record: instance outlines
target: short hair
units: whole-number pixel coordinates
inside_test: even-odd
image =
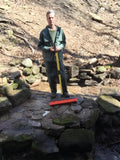
[[[47,10],[46,17],[51,13],[55,16],[55,14],[54,10],[49,10],[48,12]]]

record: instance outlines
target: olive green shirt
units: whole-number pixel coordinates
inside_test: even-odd
[[[50,30],[50,35],[54,44],[55,41],[56,35],[56,30]]]

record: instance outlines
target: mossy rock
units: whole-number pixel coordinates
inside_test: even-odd
[[[26,88],[21,89],[13,90],[13,92],[8,94],[9,95],[7,95],[9,99],[13,105],[14,106],[15,106],[19,105],[27,100],[31,95],[30,89]]]
[[[23,71],[23,75],[27,76],[32,74],[32,69],[30,68],[24,68]]]
[[[29,84],[33,84],[36,80],[35,76],[31,75],[29,76],[28,77],[27,75],[26,80]]]
[[[92,130],[84,129],[68,129],[64,131],[61,135],[59,139],[59,147],[62,152],[80,152],[78,153],[83,152],[81,153],[85,152],[88,152],[92,150],[94,146],[95,138],[94,132]]]
[[[62,116],[62,115],[54,119],[53,118],[53,123],[57,124],[58,125],[68,126],[74,124],[81,122],[79,121],[81,120],[77,117],[71,114],[67,114],[69,115]]]
[[[105,112],[110,113],[112,114],[113,112],[113,114],[117,112],[120,112],[120,101],[119,101],[111,96],[101,95],[102,96],[98,97],[98,101],[97,99],[99,106],[100,104],[101,109]]]

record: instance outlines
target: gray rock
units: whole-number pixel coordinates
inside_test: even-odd
[[[80,80],[77,78],[70,78],[69,81],[71,83],[79,82]]]
[[[24,59],[21,63],[24,67],[30,67],[30,69],[33,65],[32,60],[29,58]]]
[[[103,81],[107,76],[107,73],[103,73],[99,74],[95,74],[94,77],[96,79],[99,81]]]
[[[117,68],[113,68],[110,72],[111,77],[116,79],[120,79],[120,68],[116,67]]]
[[[78,86],[80,84],[73,82],[67,83],[69,86]]]
[[[71,66],[71,77],[73,78],[79,75],[79,67],[77,66]]]
[[[102,87],[100,90],[100,94],[98,95],[108,95],[115,96],[116,94],[116,97],[119,93],[119,91],[117,87]]]
[[[40,71],[40,70],[39,66],[35,65],[33,65],[32,70],[33,75],[37,75]]]
[[[75,112],[75,113],[79,113],[82,109],[81,105],[72,105],[71,108],[71,110]]]
[[[99,116],[99,110],[97,109],[89,109],[85,108],[87,109],[83,109],[80,113],[79,115],[81,124],[82,127],[87,129],[91,128],[95,128],[95,125],[97,120]]]
[[[46,74],[46,67],[42,66],[41,67],[41,72],[42,74]]]
[[[92,80],[85,80],[85,85],[88,86],[94,86],[98,85],[98,82],[94,80],[90,79]]]
[[[87,72],[83,72],[79,74],[79,78],[83,80],[89,80],[93,78],[86,73]]]
[[[102,18],[98,15],[93,13],[89,13],[91,18],[96,21],[102,23],[103,22]]]
[[[21,74],[18,68],[11,68],[11,69],[8,74],[7,77],[11,80],[13,80],[18,78],[22,75]]]
[[[19,59],[13,59],[13,60],[9,62],[9,65],[13,66],[20,65],[21,64],[21,60]]]
[[[54,139],[47,136],[44,131],[38,130],[40,131],[35,132],[34,136],[35,134],[35,138],[36,137],[34,142],[33,143],[32,148],[33,150],[38,152],[38,150],[40,154],[41,152],[45,154],[55,153],[59,152],[59,148],[58,148]]]

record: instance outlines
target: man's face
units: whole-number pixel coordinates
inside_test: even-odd
[[[48,14],[47,17],[48,25],[50,26],[54,25],[55,19],[54,14],[52,13]]]

